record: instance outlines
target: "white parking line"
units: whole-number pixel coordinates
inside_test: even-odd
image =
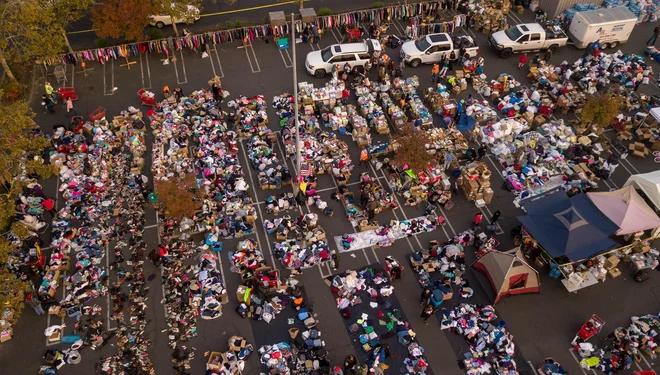
[[[274,257],[272,253],[272,247],[268,235],[264,230],[266,240],[268,248],[268,252],[270,256],[273,267],[273,269],[278,270],[276,262]],[[257,191],[256,190],[254,180],[252,175],[248,169],[248,174],[250,179],[251,185],[255,199],[258,199]],[[239,141],[239,146],[247,164],[249,169],[249,160],[246,152],[241,141]],[[258,232],[259,232],[257,223],[255,223],[255,232],[257,240],[260,248],[264,253],[264,249],[260,240]],[[260,218],[263,222],[265,216],[264,216],[262,211],[260,205],[257,205],[257,210],[258,208]],[[262,227],[263,230],[263,224]]]
[[[257,57],[252,44],[250,41],[249,48],[252,52],[252,55],[257,68],[255,72],[254,70],[253,73],[256,73],[261,72],[261,71]],[[246,49],[246,53],[247,55],[247,51]]]
[[[343,39],[342,37],[341,39],[341,34],[340,32],[335,30],[337,28],[335,27],[331,28],[330,29],[331,33],[336,41],[337,43],[341,43]],[[338,38],[337,33],[339,33],[339,37]]]
[[[107,86],[106,69],[106,65],[107,67],[108,63],[103,64],[103,78],[104,92],[104,96],[109,96],[114,95],[115,90],[114,89],[114,59],[110,59],[111,71],[111,87],[109,91],[108,92]]]
[[[108,273],[106,279],[106,288],[108,288],[109,290],[110,284],[110,267],[109,263],[110,263],[109,259],[110,255],[109,250],[109,246],[107,243],[105,247],[106,255],[105,254],[106,262],[106,272]],[[111,323],[110,314],[111,305],[110,300],[110,293],[106,293],[106,318],[107,322],[106,327],[110,327]]]
[[[144,227],[144,229],[148,229],[156,227],[158,227],[158,224],[152,224],[154,225],[149,225]]]
[[[397,32],[401,35],[405,35],[405,27],[402,26],[396,18],[394,18],[391,23],[391,25],[395,25],[394,26],[397,30]]]
[[[504,232],[499,224],[500,223],[493,223],[490,219],[492,218],[493,214],[489,208],[488,206],[484,206],[489,216],[487,216],[487,219],[490,224],[496,224],[499,230],[495,231],[496,235],[500,235],[505,233]]]
[[[278,48],[278,51],[284,64],[286,68],[291,68],[293,67],[293,63],[291,58],[288,52],[288,50],[285,50],[286,54],[287,57],[285,59],[285,55],[282,51],[282,50]],[[288,63],[287,61],[288,59]]]
[[[223,71],[221,62],[217,51],[217,47],[215,45],[213,48],[214,55],[215,54],[218,65],[218,69],[220,70],[220,75],[218,75],[219,78],[223,78],[224,77],[224,73]],[[212,58],[210,55],[209,58]]]
[[[212,70],[214,77],[217,76],[218,76],[216,72],[215,67],[213,61],[213,57],[209,55],[208,57],[211,64]]]
[[[527,362],[535,375],[538,375],[536,368],[534,367],[531,361],[527,360],[526,362]]]
[[[70,87],[75,88],[75,66],[72,66],[71,73],[72,76],[71,83]],[[66,71],[66,66],[69,64],[65,64],[65,73]]]
[[[580,365],[580,362],[576,355],[574,350],[571,348],[568,349],[568,350],[571,355],[574,359],[578,365],[583,374],[583,375],[587,375],[587,370],[585,369]],[[593,370],[588,370],[589,371],[591,371],[594,375],[597,373]]]
[[[147,53],[145,54],[141,54],[139,55],[144,55],[145,60],[145,64],[147,69],[148,87],[145,87],[145,89],[150,89],[153,87],[152,83],[152,79],[150,71],[150,65],[148,56],[149,54]]]
[[[222,282],[226,289],[227,287],[227,285],[225,277],[224,269],[223,268],[222,255],[220,252],[216,254],[218,265],[219,271],[221,274]]]
[[[179,77],[177,73],[177,83],[180,84],[184,84],[188,83],[187,76],[187,74],[185,66],[185,62],[184,58],[183,51],[181,48],[179,51],[180,53],[182,69],[184,77],[184,80],[182,81],[179,80]],[[177,67],[176,62],[175,60],[175,68]]]

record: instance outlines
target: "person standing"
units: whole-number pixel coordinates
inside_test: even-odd
[[[31,293],[27,295],[26,299],[26,303],[32,307],[38,315],[42,315],[46,313],[45,312],[42,306],[41,302],[38,298],[34,293]]]
[[[311,29],[312,33],[312,43],[316,43],[318,44],[320,40],[319,29],[317,25],[315,24],[313,24]]]
[[[430,303],[425,306],[420,315],[425,324],[428,324],[428,320],[431,315],[433,315],[433,307]]]
[[[42,103],[50,114],[54,114],[55,113],[55,109],[54,108],[55,104],[51,98],[45,94],[43,95],[42,96]]]
[[[445,77],[448,70],[449,70],[449,66],[451,62],[451,60],[449,59],[443,58],[443,62],[442,60],[441,65],[440,76],[444,78]]]
[[[437,82],[437,78],[440,71],[440,66],[436,61],[433,66],[431,72],[431,79],[433,83]]]
[[[348,103],[350,92],[347,90],[349,89],[344,88],[342,91],[342,103],[345,105],[349,104]]]
[[[432,291],[430,288],[426,287],[423,291],[421,295],[420,302],[420,306],[427,306],[430,302],[431,297],[432,295]]]
[[[336,250],[332,250],[331,255],[331,259],[333,270],[335,271],[338,269],[340,257],[337,251]]]
[[[527,64],[527,55],[528,54],[524,53],[520,55],[519,58],[518,68],[521,69]]]
[[[480,160],[486,155],[487,151],[486,145],[483,143],[478,147],[477,152],[477,159]]]
[[[543,61],[544,60],[548,64],[552,56],[553,52],[553,51],[549,49],[545,52],[544,57]]]
[[[501,210],[498,210],[494,212],[492,217],[491,218],[491,224],[495,224],[497,222],[501,215]]]
[[[475,214],[473,222],[473,227],[475,227],[479,226],[483,219],[483,214],[480,212],[479,212]]]
[[[454,194],[458,194],[459,188],[461,187],[463,179],[462,175],[458,175],[460,176],[455,180],[454,187]]]
[[[156,249],[152,249],[150,253],[148,255],[149,259],[153,262],[154,266],[159,267],[160,263],[160,257],[159,253]]]
[[[343,370],[345,374],[348,374],[349,369],[352,374],[356,374],[355,369],[357,365],[357,359],[355,355],[353,354],[348,354],[350,355],[346,356],[343,365]]]
[[[364,161],[366,163],[369,157],[368,151],[366,149],[362,149],[359,160],[358,166],[361,166]]]
[[[53,219],[56,217],[57,213],[55,209],[55,201],[51,198],[45,198],[41,203],[41,205],[44,209],[46,211],[50,214]]]
[[[652,37],[646,42],[646,45],[653,45],[655,44],[657,39],[660,34],[660,25],[654,28]]]
[[[77,116],[78,116],[78,114],[74,107],[73,102],[71,97],[68,97],[66,100],[66,105],[65,103],[66,109],[66,116],[69,117],[70,115]]]
[[[46,80],[44,87],[46,95],[54,102],[55,102],[55,97],[53,96],[54,92],[54,90],[51,84],[47,81]]]

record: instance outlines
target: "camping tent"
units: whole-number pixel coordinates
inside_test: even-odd
[[[624,186],[632,186],[637,189],[642,190],[644,193],[655,206],[660,209],[660,171],[650,172],[651,173],[639,174],[630,176]]]
[[[524,205],[527,215],[518,217],[519,221],[536,241],[554,258],[565,256],[573,261],[577,261],[589,258],[618,246],[609,236],[615,233],[620,228],[601,213],[585,194],[579,194],[570,198],[562,191],[557,191],[550,194],[532,200]]]
[[[540,291],[540,284],[538,272],[527,263],[522,256],[519,247],[514,253],[510,252],[506,253],[497,251],[491,251],[485,254],[474,263],[473,267],[480,270],[486,274],[490,282],[496,293],[495,304],[503,295],[513,295],[527,293],[535,293]]]
[[[654,211],[643,199],[636,191],[633,186],[629,185],[621,189],[609,192],[599,192],[587,193],[587,195],[600,211],[620,228],[616,233],[618,235],[623,235],[660,227],[660,219]]]

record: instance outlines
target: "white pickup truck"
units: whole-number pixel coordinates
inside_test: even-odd
[[[417,67],[422,63],[433,63],[441,61],[443,57],[448,58],[453,50],[457,56],[462,47],[471,58],[478,54],[479,48],[471,37],[465,36],[451,35],[447,33],[437,33],[422,36],[417,39],[406,42],[401,46],[401,55],[404,61],[413,67]]]
[[[534,52],[544,50],[554,51],[558,48],[564,46],[568,43],[568,37],[560,28],[545,29],[541,25],[534,23],[528,24],[520,24],[512,27],[506,30],[496,32],[490,35],[488,39],[488,44],[493,48],[499,52],[499,56],[503,58],[508,58],[514,53]]]

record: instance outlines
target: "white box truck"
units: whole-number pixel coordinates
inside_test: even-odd
[[[586,48],[589,44],[598,40],[601,44],[601,49],[611,48],[615,48],[618,44],[627,42],[638,20],[636,16],[626,7],[617,7],[615,8],[599,9],[590,11],[576,12],[568,30],[568,36],[577,48]]]

